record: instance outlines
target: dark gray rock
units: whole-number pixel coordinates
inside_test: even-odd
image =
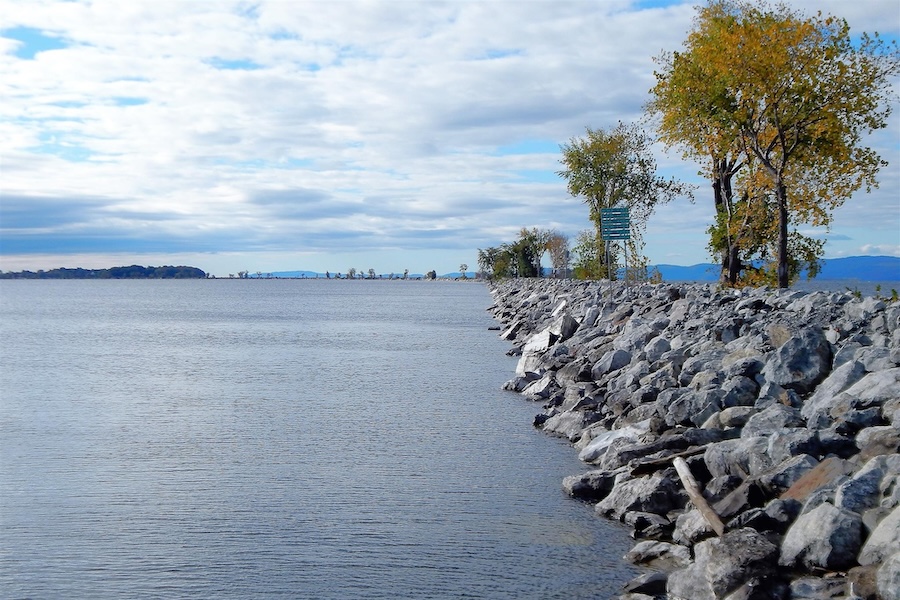
[[[779,549],[759,533],[749,528],[729,532],[720,538],[715,538],[698,543],[694,548],[695,558],[693,564],[685,568],[672,572],[668,578],[667,592],[670,598],[697,600],[718,600],[724,598],[748,583],[763,585],[777,577],[776,564]]]
[[[599,514],[617,519],[621,519],[627,512],[637,511],[664,514],[671,510],[676,500],[678,491],[676,485],[671,478],[657,474],[647,477],[643,477],[618,481],[608,495],[596,505],[595,510]]]
[[[593,470],[582,474],[569,476],[564,478],[562,485],[567,494],[578,499],[591,502],[596,502],[607,496],[613,487],[618,473],[597,470]]]
[[[657,572],[649,572],[641,575],[633,579],[622,588],[625,593],[636,593],[645,594],[649,596],[654,596],[666,593],[666,585],[668,577],[665,573]]]
[[[806,453],[788,458],[755,477],[755,479],[763,489],[773,495],[781,494],[788,489],[804,475],[819,464],[818,460]]]
[[[651,538],[658,539],[663,537],[674,528],[674,524],[670,522],[668,518],[658,514],[638,511],[626,512],[621,521],[633,529],[632,536],[636,539]]]
[[[592,411],[585,411],[571,410],[556,414],[546,419],[541,428],[546,432],[566,438],[571,442],[577,441],[581,436],[584,429],[601,420],[602,416],[598,412]]]
[[[834,369],[824,381],[817,387],[815,391],[804,403],[801,409],[801,413],[810,426],[821,427],[827,427],[831,424],[830,410],[833,405],[833,398],[860,380],[866,373],[863,363],[853,360],[844,363]]]
[[[576,319],[567,313],[558,316],[550,325],[549,328],[550,333],[558,339],[561,340],[567,340],[576,332],[580,325]]]
[[[710,387],[699,391],[692,391],[688,389],[680,389],[678,394],[672,396],[672,400],[668,402],[664,413],[659,406],[663,403],[660,399],[665,392],[661,393],[657,400],[658,411],[665,416],[666,423],[671,426],[682,425],[691,425],[699,427],[711,416],[721,409],[721,400],[726,393],[719,387]]]
[[[599,380],[605,375],[618,370],[628,365],[631,361],[631,355],[627,350],[617,349],[608,352],[592,367],[591,374],[594,380]]]
[[[787,428],[801,427],[806,425],[799,409],[779,404],[774,404],[751,416],[744,426],[741,437],[747,438],[771,434],[782,431]]]
[[[764,471],[772,466],[767,453],[769,441],[764,435],[756,437],[728,440],[712,444],[707,447],[704,454],[704,460],[710,474],[714,477],[729,475],[736,475],[744,478]]]
[[[748,377],[739,375],[726,380],[722,387],[725,394],[721,400],[722,407],[753,406],[758,396],[759,386],[755,380]]]
[[[867,509],[879,506],[882,498],[882,480],[888,476],[895,477],[900,470],[900,455],[893,455],[889,457],[882,455],[871,459],[849,479],[838,486],[835,493],[835,506],[862,514]]]
[[[767,380],[802,394],[808,392],[827,376],[831,368],[831,347],[820,327],[806,327],[797,332],[776,349],[763,370],[763,375]]]
[[[818,456],[822,454],[820,440],[816,431],[805,428],[787,428],[781,431],[774,431],[769,435],[768,454],[773,463],[779,463],[793,456],[804,454]]]
[[[722,358],[726,355],[725,350],[718,348],[703,351],[687,359],[682,366],[679,378],[679,383],[683,386],[687,387],[700,372],[717,372],[716,366],[721,365]]]
[[[862,523],[860,515],[851,511],[840,509],[828,503],[823,503],[814,509],[800,516],[788,530],[782,542],[780,564],[789,567],[800,565],[808,569],[821,568],[835,570],[845,569],[856,564],[856,558],[861,546],[861,537]]]

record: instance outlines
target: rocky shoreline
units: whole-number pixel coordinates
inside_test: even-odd
[[[515,377],[503,386],[543,405],[534,425],[571,441],[589,470],[566,478],[562,485],[571,496],[594,504],[597,514],[629,524],[637,542],[625,559],[649,570],[625,586],[620,600],[797,599],[862,598],[900,600],[900,302],[841,293],[760,289],[724,290],[705,284],[649,284],[627,287],[617,283],[539,280],[508,280],[492,286],[493,316],[505,325],[500,335],[514,345],[509,353],[520,355]]]

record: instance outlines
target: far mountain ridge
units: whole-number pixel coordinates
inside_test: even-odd
[[[900,281],[900,257],[884,256],[855,256],[841,258],[823,259],[821,271],[815,279],[819,281],[854,279],[852,280],[879,282]],[[718,281],[720,269],[719,264],[709,263],[702,263],[689,266],[662,264],[650,265],[650,269],[658,269],[664,281],[703,281],[713,282]],[[259,278],[325,278],[326,274],[305,270],[262,273]],[[462,277],[458,271],[437,275],[442,279],[456,279]],[[409,273],[407,279],[423,279],[426,275],[418,273]],[[377,274],[375,278],[386,279],[391,278],[391,273]],[[465,276],[470,279],[475,277],[475,272],[469,271]],[[394,272],[394,278],[402,278],[401,274]],[[330,271],[331,278],[336,278],[338,274]],[[254,273],[248,276],[255,279],[258,275]],[[341,278],[346,278],[346,274],[341,274]],[[550,269],[544,269],[547,274]]]
[[[839,280],[852,279],[862,281],[884,282],[889,281],[900,281],[900,257],[882,256],[855,256],[841,258],[823,259],[820,273],[816,276],[814,280]],[[664,281],[718,281],[721,266],[711,263],[702,263],[690,266],[683,266],[662,264],[650,266],[659,270]],[[807,277],[804,272],[802,278]]]

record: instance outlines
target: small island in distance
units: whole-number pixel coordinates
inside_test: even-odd
[[[206,278],[208,274],[199,268],[188,266],[160,266],[160,267],[133,265],[129,266],[115,267],[105,269],[59,268],[46,271],[40,270],[36,272],[29,271],[13,272],[0,272],[0,279],[189,279]]]

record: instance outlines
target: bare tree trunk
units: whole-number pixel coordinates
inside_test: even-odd
[[[779,176],[777,179],[777,198],[779,223],[778,240],[777,272],[778,288],[789,288],[788,251],[788,222],[787,199],[786,187]]]

